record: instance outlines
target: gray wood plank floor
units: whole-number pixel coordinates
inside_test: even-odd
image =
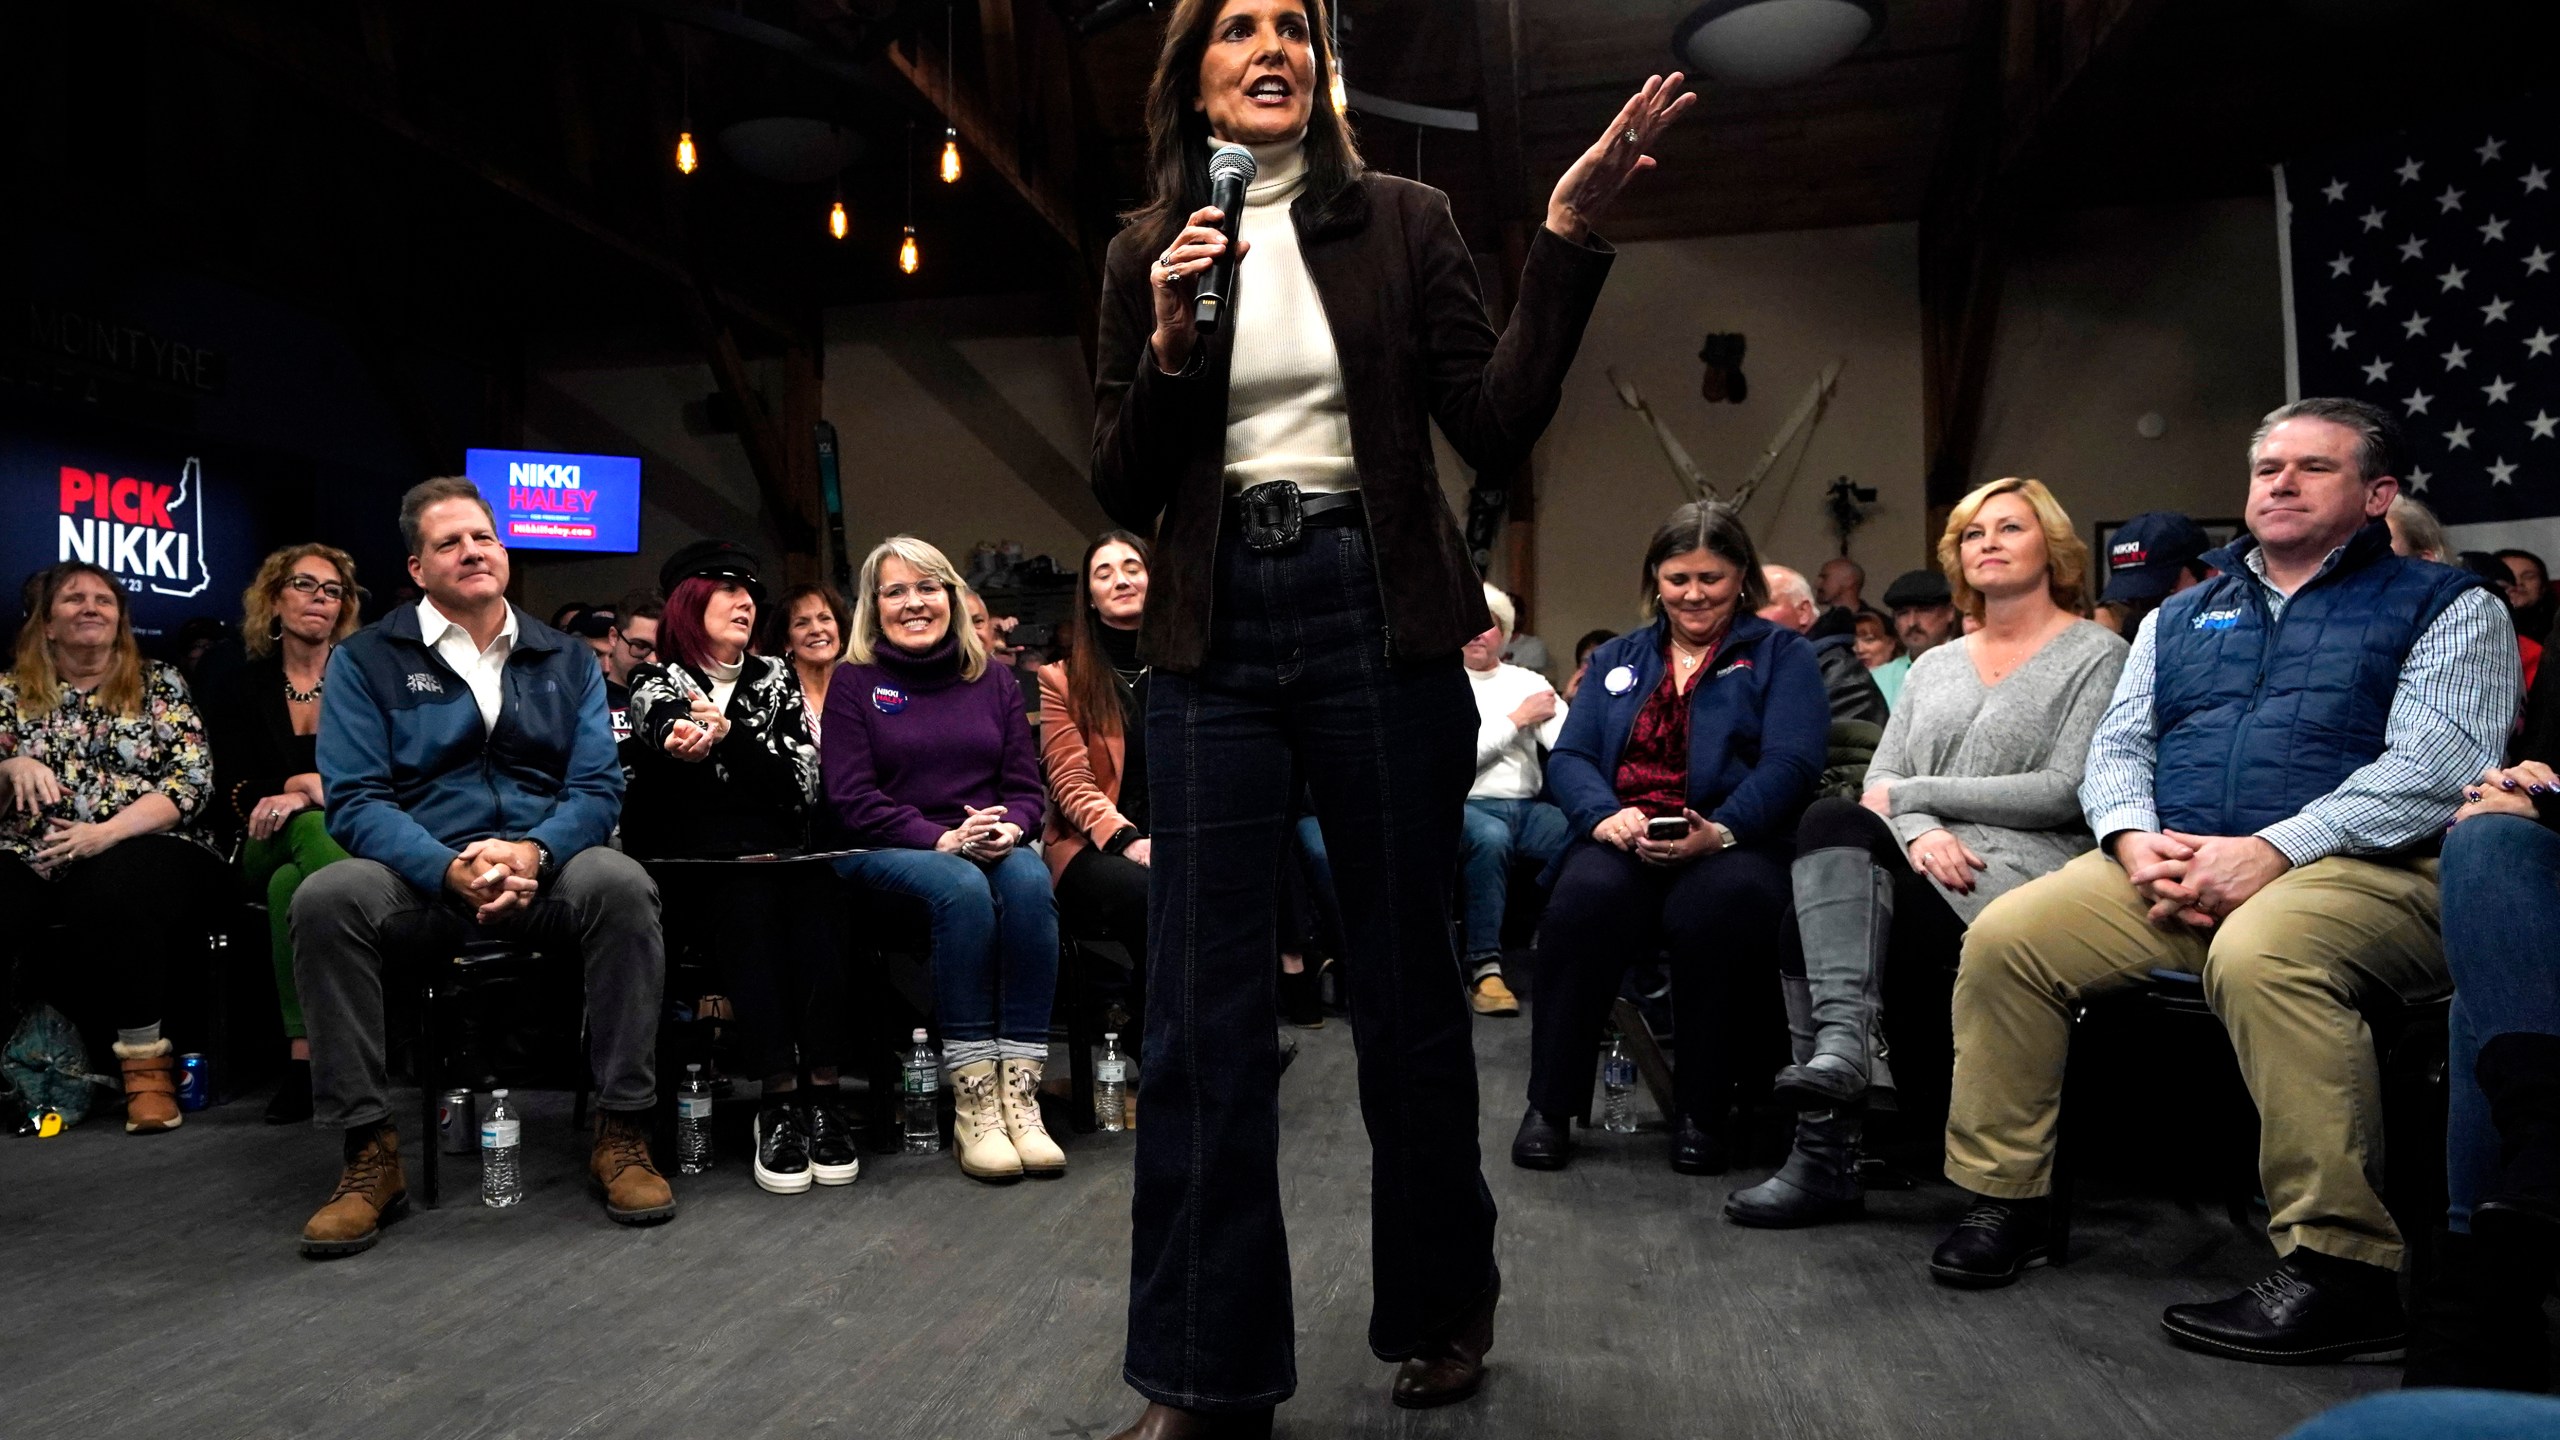
[[[683,1215],[655,1231],[619,1230],[589,1197],[564,1094],[530,1096],[528,1201],[505,1213],[479,1207],[472,1162],[448,1170],[447,1207],[397,1225],[370,1255],[320,1265],[297,1258],[291,1241],[336,1169],[333,1138],[261,1126],[254,1099],[196,1115],[175,1135],[137,1140],[101,1118],[55,1141],[0,1141],[0,1435],[733,1436],[1104,1437],[1138,1408],[1118,1379],[1132,1136],[1071,1137],[1068,1178],[995,1190],[966,1181],[948,1158],[867,1157],[858,1185],[779,1198],[755,1190],[742,1155],[678,1186]],[[1366,1149],[1353,1097],[1350,1033],[1340,1019],[1311,1034],[1284,1085],[1284,1164],[1295,1270],[1301,1387],[1279,1426],[1292,1437],[2160,1437],[2261,1440],[2344,1398],[2397,1383],[2397,1366],[2254,1368],[2174,1350],[2155,1328],[2162,1305],[2227,1293],[2262,1273],[2270,1252],[2208,1209],[2091,1195],[2082,1204],[2077,1263],[1987,1295],[1949,1292],[1928,1281],[1925,1256],[1962,1201],[1943,1184],[1873,1197],[1866,1224],[1791,1234],[1741,1231],[1717,1217],[1725,1192],[1759,1174],[1689,1180],[1667,1170],[1661,1133],[1594,1138],[1564,1174],[1522,1173],[1504,1160],[1526,1073],[1525,1023],[1479,1020],[1489,1178],[1503,1210],[1504,1307],[1485,1394],[1451,1411],[1406,1415],[1384,1402],[1390,1370],[1366,1354]]]

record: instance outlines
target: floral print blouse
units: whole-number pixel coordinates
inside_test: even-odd
[[[52,821],[93,822],[110,818],[148,793],[159,792],[175,804],[181,820],[171,833],[210,847],[212,842],[194,827],[211,784],[211,757],[203,726],[183,678],[172,665],[145,661],[145,694],[137,715],[118,717],[98,702],[94,694],[59,683],[60,700],[51,713],[39,717],[25,714],[15,677],[0,671],[0,761],[24,757],[40,761],[53,771],[64,791],[61,801],[32,816],[9,806],[0,816],[0,851],[26,859],[40,846]]]
[[[635,668],[630,679],[631,777],[624,804],[623,831],[626,849],[643,857],[753,853],[798,847],[805,838],[808,814],[820,791],[819,751],[805,728],[804,700],[792,665],[770,657],[747,655],[725,710],[731,731],[702,761],[685,763],[665,754],[662,744],[671,725],[688,715],[693,695],[710,695],[711,679],[671,659]]]

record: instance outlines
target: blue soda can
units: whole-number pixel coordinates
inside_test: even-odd
[[[210,1062],[202,1053],[187,1053],[179,1057],[180,1073],[178,1089],[178,1102],[182,1111],[201,1111],[211,1103]]]

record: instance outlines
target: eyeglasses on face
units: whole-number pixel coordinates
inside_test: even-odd
[[[878,598],[885,604],[894,605],[902,603],[910,597],[926,600],[940,598],[947,594],[947,587],[937,580],[925,579],[908,584],[904,583],[880,588],[877,592]]]
[[[286,581],[287,587],[304,596],[319,595],[333,602],[344,602],[349,588],[341,582],[323,580],[308,574],[295,574]]]
[[[624,635],[620,637],[622,646],[635,657],[646,659],[654,655],[655,648],[652,640]]]

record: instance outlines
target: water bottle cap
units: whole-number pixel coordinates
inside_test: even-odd
[[[1117,1037],[1117,1032],[1105,1032],[1103,1038],[1107,1041],[1116,1041]]]
[[[702,1068],[700,1064],[696,1063],[688,1063],[685,1068],[689,1074],[698,1074]]]
[[[509,1094],[509,1090],[505,1088],[496,1088],[490,1092],[493,1098],[504,1098]]]
[[[928,1037],[927,1030],[921,1026],[913,1030],[911,1038],[915,1043],[924,1043]]]

